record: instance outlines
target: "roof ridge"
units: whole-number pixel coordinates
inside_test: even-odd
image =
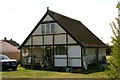
[[[48,9],[47,10],[47,11],[41,19],[37,24],[35,27],[28,36],[25,40],[21,45],[19,48],[20,50],[22,47],[27,41],[33,33],[39,26],[41,23],[39,22],[42,22],[45,18],[48,14],[52,19],[53,19],[57,22],[56,23],[60,25],[73,39],[79,44],[83,46],[86,46],[88,44],[90,46],[89,44],[94,45],[106,45],[94,34],[80,21],[64,15],[53,11]]]
[[[60,13],[52,11],[53,10],[47,10],[49,14],[49,12],[51,12],[62,16],[70,19],[74,21],[80,22],[82,22],[78,20],[68,16],[66,16]]]
[[[78,31],[78,33],[80,33],[79,36],[80,36],[81,33],[79,31],[82,31],[85,34],[87,33],[88,35],[85,36],[89,36],[91,38],[97,40],[94,42],[94,41],[87,41],[87,42],[92,42],[92,43],[95,43],[96,42],[96,45],[99,45],[102,44],[102,45],[106,45],[92,32],[81,21],[72,18],[74,18],[69,17],[62,14],[50,10],[48,10],[48,14],[52,16],[52,18],[56,19],[59,24],[63,24],[64,25],[64,29],[68,31],[68,33],[70,33],[71,34],[71,33],[74,33],[74,36],[73,36],[75,40],[75,37],[74,37],[76,35],[76,37],[78,36],[78,34],[76,35],[76,33],[74,31]],[[80,42],[82,45],[83,43],[81,43],[81,40],[78,41],[78,38],[76,38],[76,41]],[[81,37],[85,39],[89,39],[89,38]],[[65,27],[66,24],[69,28]],[[74,29],[76,26],[77,30],[76,29]],[[63,19],[63,20],[60,20],[60,19]],[[81,29],[80,29],[80,26],[81,26]],[[74,28],[71,28],[71,27],[74,27]],[[85,42],[85,41],[82,41],[82,42]],[[67,19],[68,21],[66,21]],[[70,28],[72,29],[70,30]],[[85,33],[84,31],[86,31]],[[83,36],[83,35],[81,35],[81,36]],[[81,39],[80,37],[79,39]],[[64,23],[66,23],[64,24]],[[70,27],[70,26],[72,26]],[[69,29],[69,31],[68,30]],[[65,19],[65,20],[64,19]],[[64,20],[64,21],[63,20]],[[72,24],[71,23],[72,23]],[[71,25],[70,25],[71,24]],[[73,29],[74,29],[74,30]],[[81,29],[82,29],[82,30]],[[73,35],[73,34],[72,34]]]

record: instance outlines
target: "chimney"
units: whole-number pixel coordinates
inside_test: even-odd
[[[9,40],[12,41],[12,39]]]
[[[8,40],[6,39],[8,38],[4,37],[4,41]]]
[[[47,10],[49,10],[49,7],[47,7]]]

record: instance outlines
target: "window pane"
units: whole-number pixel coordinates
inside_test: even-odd
[[[55,33],[55,24],[51,24],[51,33]]]
[[[63,46],[59,46],[55,48],[55,54],[58,55],[66,55],[66,48]]]
[[[57,46],[55,49],[55,54],[58,55],[59,55],[59,48]]]
[[[66,55],[66,48],[64,46],[61,46],[59,47],[60,55]]]
[[[41,25],[41,33],[44,34],[45,34],[45,25]]]
[[[50,24],[46,24],[46,33],[50,33]]]

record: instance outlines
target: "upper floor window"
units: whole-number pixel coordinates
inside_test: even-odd
[[[52,23],[51,26],[51,33],[55,33],[55,24]]]
[[[41,25],[41,33],[44,34],[45,34],[45,25]]]
[[[46,24],[46,34],[49,34],[50,32],[50,24]]]
[[[50,34],[53,33],[51,34],[55,33],[55,24],[53,23],[49,23],[47,24],[42,24],[41,27],[41,33],[44,34]]]

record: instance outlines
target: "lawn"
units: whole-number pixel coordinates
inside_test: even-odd
[[[80,71],[76,73],[64,72],[51,71],[39,70],[31,70],[23,68],[19,66],[17,69],[17,71],[6,71],[0,72],[0,76],[2,73],[2,78],[108,78],[107,73],[106,75],[106,71],[102,71],[90,70],[80,70]],[[107,56],[107,60],[109,63],[109,59],[111,58],[111,56]]]
[[[6,71],[0,72],[1,74],[2,72],[2,78],[107,78],[107,76],[105,72],[107,71],[99,71],[99,72],[91,70],[86,71],[84,70],[85,71],[82,70],[76,73],[64,72],[51,71],[37,70],[27,70],[23,68],[19,67],[18,67],[17,71]]]

